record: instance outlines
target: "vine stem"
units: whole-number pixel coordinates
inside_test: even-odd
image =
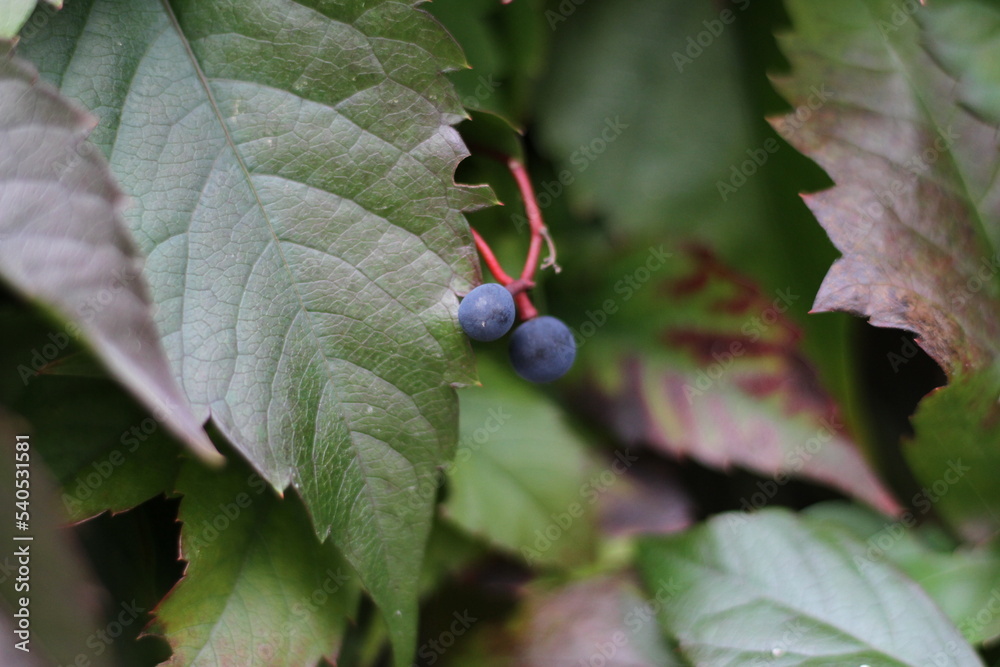
[[[501,285],[507,286],[513,283],[514,279],[505,272],[499,263],[494,253],[483,237],[473,228],[471,228],[472,235],[478,251],[483,261],[489,270]]]
[[[525,167],[515,158],[511,157],[507,161],[507,166],[514,178],[523,200],[530,227],[531,235],[529,249],[521,276],[523,280],[533,281],[536,270],[539,264],[543,241],[547,246],[550,255],[546,260],[544,266],[553,266],[558,274],[560,269],[555,262],[555,249],[548,231],[544,223],[534,190],[530,178]]]
[[[538,317],[538,312],[526,291],[534,287],[534,282],[523,278],[515,279],[504,271],[491,248],[483,238],[476,230],[472,229],[472,234],[479,253],[487,267],[499,283],[508,289],[514,298],[516,308],[520,319],[524,321]]]
[[[518,316],[523,321],[530,320],[538,316],[538,311],[533,304],[527,292],[535,286],[535,274],[540,264],[541,253],[543,242],[548,250],[548,256],[541,264],[542,268],[552,266],[557,273],[561,269],[555,262],[556,251],[550,235],[542,217],[540,208],[528,173],[524,165],[515,157],[503,156],[487,151],[490,155],[504,162],[514,178],[523,201],[530,228],[530,239],[528,252],[520,277],[516,279],[505,272],[488,243],[475,229],[471,230],[478,251],[484,263],[499,283],[506,287],[514,298]]]

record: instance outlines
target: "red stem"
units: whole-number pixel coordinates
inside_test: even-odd
[[[530,178],[524,166],[515,158],[508,158],[507,165],[519,188],[524,204],[530,227],[531,235],[529,249],[521,276],[522,279],[532,281],[540,259],[541,249],[547,230],[544,224]]]
[[[503,158],[491,151],[489,156],[504,160],[514,178],[523,200],[530,227],[530,242],[525,264],[519,279],[514,279],[504,271],[491,248],[476,230],[472,229],[473,237],[479,253],[487,267],[499,283],[505,286],[513,295],[519,317],[523,322],[538,317],[538,312],[526,291],[535,286],[534,277],[540,261],[542,244],[548,242],[552,254],[551,242],[527,170],[516,158],[510,157]]]
[[[471,229],[473,237],[479,253],[487,267],[500,284],[507,286],[514,282],[514,279],[507,274],[500,265],[495,255],[490,247],[479,233],[475,229]]]
[[[504,271],[491,248],[476,230],[472,229],[472,234],[479,253],[487,267],[499,283],[505,286],[511,293],[514,299],[518,315],[523,322],[538,316],[538,313],[526,291],[534,287],[534,282],[530,280],[520,279],[515,280]]]
[[[523,322],[537,317],[539,314],[526,291],[521,291],[513,295],[518,315]]]

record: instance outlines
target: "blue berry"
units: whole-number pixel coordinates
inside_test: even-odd
[[[572,366],[576,353],[576,345],[572,334],[567,326],[559,319],[548,316],[541,316],[523,323],[512,333],[509,349],[510,360],[515,371],[524,379],[537,383],[550,382],[563,376]]]
[[[458,309],[459,322],[463,330],[470,338],[480,341],[492,341],[501,337],[509,331],[515,319],[515,306],[512,295],[505,287],[495,283],[486,283],[475,288],[464,297]]]

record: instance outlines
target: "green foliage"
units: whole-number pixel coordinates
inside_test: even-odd
[[[170,665],[313,665],[322,655],[334,658],[339,652],[348,619],[353,617],[359,592],[355,576],[331,544],[317,544],[308,516],[297,497],[277,498],[264,480],[240,462],[232,460],[224,472],[214,472],[195,465],[186,464],[175,487],[184,497],[180,509],[182,557],[188,562],[185,576],[157,609],[155,631],[166,635],[173,649]]]
[[[993,548],[959,548],[940,530],[928,525],[917,526],[920,510],[929,508],[931,491],[915,506],[916,510],[905,514],[894,522],[860,508],[839,503],[824,503],[808,508],[805,513],[811,519],[819,519],[823,524],[846,531],[853,537],[863,542],[864,557],[870,561],[895,565],[920,585],[971,643],[979,644],[1000,636],[1000,619],[993,613],[982,613],[996,606],[998,593],[995,583],[1000,575],[1000,558]]]
[[[567,427],[562,414],[544,395],[510,375],[510,370],[485,362],[479,367],[485,387],[464,389],[460,391],[461,421],[459,448],[447,471],[448,497],[442,508],[443,514],[465,530],[525,559],[530,564],[542,565],[548,563],[580,564],[588,558],[595,501],[599,497],[590,479],[600,472],[586,451],[579,436]]]
[[[10,288],[56,318],[62,326],[50,339],[57,348],[65,348],[73,338],[92,348],[106,366],[170,428],[208,461],[218,458],[174,380],[151,317],[151,306],[140,270],[139,255],[117,213],[122,198],[101,157],[83,138],[95,121],[60,97],[51,88],[37,83],[35,71],[21,61],[6,57],[0,60],[0,113],[5,120],[0,139],[7,148],[0,157],[0,177],[6,204],[0,217],[0,267],[0,277]],[[24,366],[17,368],[23,382],[32,374]]]
[[[416,585],[420,561],[411,557],[426,541],[433,498],[421,490],[454,448],[457,402],[451,383],[470,383],[474,377],[465,343],[452,324],[456,290],[469,285],[475,275],[459,210],[488,200],[483,191],[454,187],[450,176],[464,149],[449,127],[463,112],[441,71],[462,64],[459,48],[425,15],[394,2],[319,4],[198,2],[171,5],[95,0],[72,4],[22,49],[65,94],[103,115],[92,140],[103,150],[123,188],[142,204],[127,209],[127,221],[147,260],[143,271],[159,309],[157,323],[177,377],[202,420],[208,416],[278,491],[293,486],[303,497],[321,539],[330,533],[385,611],[403,662],[416,627]],[[281,36],[290,27],[296,36],[291,42]],[[108,35],[118,46],[107,52]]]
[[[806,201],[844,256],[833,265],[816,297],[814,311],[844,310],[867,316],[872,324],[917,332],[920,345],[950,374],[986,366],[995,357],[1000,329],[1000,284],[997,280],[994,253],[1000,231],[1000,199],[995,196],[994,141],[996,127],[964,110],[956,78],[963,74],[943,72],[933,59],[935,43],[922,44],[918,22],[891,2],[859,1],[819,7],[809,2],[789,2],[797,30],[782,40],[783,48],[795,67],[795,76],[777,81],[779,90],[802,114],[776,119],[775,124],[795,147],[816,159],[838,184],[833,189],[806,196]],[[843,60],[843,50],[859,54],[856,60]],[[978,275],[985,264],[988,275]]]
[[[3,644],[0,663],[117,665],[362,667],[454,665],[980,665],[995,662],[1000,628],[998,352],[1000,348],[998,133],[1000,12],[983,0],[871,0],[678,1],[439,0],[420,8],[408,0],[74,0],[66,4],[7,1],[0,16],[0,157],[0,490],[16,510],[14,442],[31,440],[30,530],[3,534],[32,533],[31,591],[15,589],[15,564],[0,553],[0,628],[12,637],[22,594],[31,594],[32,655]],[[470,345],[457,323],[458,300],[476,284],[511,273],[516,303],[562,319],[576,337],[577,362],[565,378],[536,387],[517,378],[502,341]],[[473,242],[470,223],[495,251],[496,261]],[[547,261],[521,272],[529,247]],[[538,207],[547,229],[528,225]]]
[[[990,540],[1000,526],[996,511],[1000,499],[992,473],[996,468],[1000,454],[1000,431],[997,427],[998,407],[996,398],[1000,395],[1000,381],[994,368],[988,368],[974,374],[954,378],[948,386],[937,390],[922,402],[913,420],[916,431],[914,442],[906,443],[904,450],[917,476],[925,486],[932,489],[938,510],[955,528],[974,541]]]
[[[641,546],[637,562],[649,589],[661,584],[675,587],[671,600],[662,606],[658,616],[665,629],[679,641],[681,653],[691,662],[702,664],[745,664],[774,659],[785,665],[836,664],[920,665],[933,656],[939,656],[949,664],[983,664],[929,597],[896,570],[877,560],[868,560],[862,543],[784,510],[769,509],[751,516],[740,513],[721,514],[698,528],[680,536],[645,539]]]

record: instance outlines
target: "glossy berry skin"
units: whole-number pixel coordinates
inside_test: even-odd
[[[512,333],[509,349],[510,360],[515,371],[523,378],[535,383],[551,382],[561,377],[572,367],[576,354],[576,345],[571,331],[561,320],[548,316],[541,316],[523,323]]]
[[[492,341],[501,337],[509,331],[515,319],[515,306],[512,295],[505,287],[495,283],[486,283],[475,288],[467,294],[459,305],[458,316],[461,327],[470,338],[480,341]]]

